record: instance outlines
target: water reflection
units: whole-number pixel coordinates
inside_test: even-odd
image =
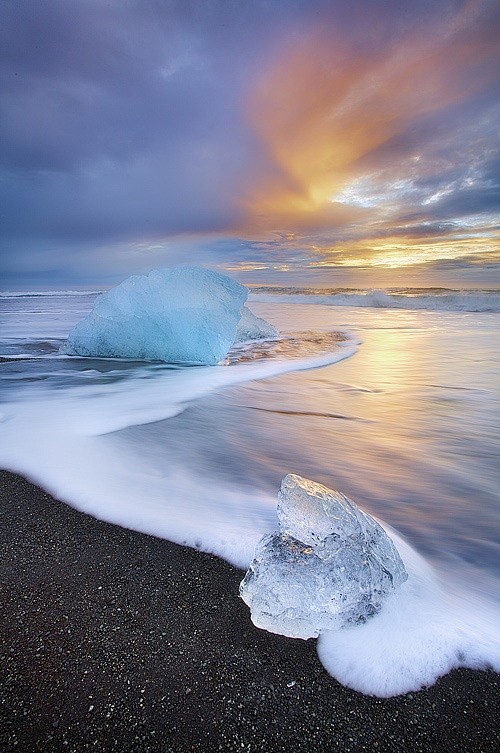
[[[339,325],[359,332],[364,342],[357,355],[332,367],[287,375],[242,386],[176,419],[188,437],[224,436],[225,451],[222,466],[225,479],[244,481],[275,494],[282,476],[292,471],[340,489],[403,532],[423,552],[457,567],[460,560],[498,571],[500,543],[495,533],[500,529],[499,515],[498,428],[500,422],[498,384],[491,365],[498,363],[493,336],[497,321],[486,315],[464,325],[464,316],[393,311],[344,313]],[[325,308],[303,306],[300,313],[307,326],[332,327],[332,313]],[[202,452],[194,462],[207,465],[200,472],[220,474],[221,460],[216,470]],[[484,358],[489,368],[480,367]]]

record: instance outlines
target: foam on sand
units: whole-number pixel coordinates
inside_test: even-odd
[[[388,697],[414,691],[433,684],[438,678],[459,667],[500,670],[500,610],[470,592],[456,586],[448,579],[442,578],[399,534],[384,525],[397,547],[408,573],[408,580],[388,596],[380,612],[364,624],[345,630],[323,633],[318,640],[318,655],[328,672],[343,684],[365,694]]]
[[[381,609],[364,624],[319,635],[318,653],[327,670],[343,683],[367,694],[388,696],[421,688],[456,666],[500,669],[500,611],[495,600],[496,576],[491,572],[492,587],[485,588],[484,569],[469,569],[467,530],[479,537],[477,562],[482,558],[481,530],[495,523],[493,462],[479,464],[493,454],[494,443],[471,444],[475,456],[462,466],[453,454],[463,438],[464,428],[494,434],[498,426],[493,419],[498,402],[492,377],[479,379],[495,367],[485,343],[497,319],[489,314],[477,315],[478,324],[461,337],[463,322],[455,314],[417,315],[408,336],[421,329],[427,335],[414,353],[421,358],[430,352],[429,365],[381,386],[395,386],[394,395],[378,391],[381,382],[370,378],[370,360],[362,357],[377,341],[370,338],[376,315],[368,311],[345,314],[349,327],[361,328],[367,344],[356,359],[337,370],[339,382],[333,388],[340,403],[353,412],[357,405],[345,396],[367,394],[370,403],[384,399],[392,411],[387,422],[379,409],[380,425],[343,422],[327,444],[322,444],[319,422],[311,421],[311,429],[294,438],[297,462],[289,470],[307,471],[307,453],[318,450],[318,462],[332,476],[363,477],[355,499],[384,518],[403,527],[406,508],[411,544],[422,547],[419,527],[432,533],[428,549],[434,568],[401,537],[377,519],[395,543],[409,578],[385,599]],[[186,368],[88,361],[66,357],[70,367],[54,381],[42,361],[29,360],[24,368],[12,362],[4,366],[13,383],[4,393],[0,419],[0,465],[28,477],[59,498],[95,517],[217,554],[246,571],[259,538],[277,528],[275,489],[268,493],[269,471],[265,454],[283,441],[283,424],[266,414],[271,430],[266,444],[257,423],[242,423],[236,430],[245,440],[242,453],[231,457],[230,446],[220,442],[233,419],[241,415],[229,395],[195,405],[198,398],[231,385],[338,362],[358,350],[352,338],[329,352],[295,360],[278,356],[226,366]],[[68,328],[88,311],[91,300],[79,295],[68,318],[64,299],[29,298],[29,305],[11,301],[7,332],[11,337],[43,337],[39,352],[55,351],[50,338],[67,336]],[[394,431],[404,418],[413,436],[396,432],[396,441],[403,439],[402,452],[387,455],[396,459],[398,476],[391,478],[391,466],[382,464],[377,475],[370,473],[369,461],[375,445],[364,432]],[[339,310],[310,306],[297,312],[297,328],[339,330]],[[315,403],[299,391],[288,407],[326,408],[320,380],[292,377],[280,381],[300,391],[302,380],[315,392]],[[413,439],[423,432],[441,432],[451,430],[446,456],[441,457]],[[294,322],[292,305],[256,309],[282,328]],[[443,358],[464,373],[445,390],[433,371]],[[382,317],[399,337],[394,348],[405,348],[407,319],[400,311]],[[442,412],[430,428],[419,422],[422,411],[418,400],[430,397]],[[409,393],[420,414],[416,423],[402,413],[401,388],[411,383],[418,386]],[[228,468],[219,468],[205,450],[220,443],[228,451]],[[453,528],[453,499],[464,496],[461,528]],[[490,510],[476,509],[473,495],[483,484]],[[286,392],[273,392],[271,383],[262,385],[272,409],[275,394],[285,398]],[[467,486],[456,473],[467,477],[472,466],[477,470],[474,485]],[[435,554],[440,546],[453,555],[452,566]],[[427,321],[440,326],[444,336],[432,339]],[[450,538],[463,534],[467,548],[451,547]],[[465,410],[454,410],[464,404],[478,423],[464,421]],[[493,536],[484,536],[492,559],[495,555]],[[18,343],[16,353],[26,352],[28,342]],[[299,428],[299,420],[290,420],[290,432]],[[328,389],[336,377],[324,373]],[[453,414],[457,427],[441,419]],[[427,471],[427,488],[419,484]],[[454,456],[456,472],[448,472]],[[425,506],[417,506],[421,490]],[[434,525],[437,508],[442,519]],[[483,514],[482,528],[474,525]],[[449,368],[440,379],[449,379]],[[196,437],[204,429],[209,436]]]
[[[472,595],[443,581],[427,562],[392,529],[376,521],[344,496],[321,485],[295,475],[288,475],[282,482],[278,508],[280,532],[264,536],[257,546],[249,569],[240,587],[240,595],[250,608],[252,620],[256,626],[275,633],[297,638],[318,637],[318,655],[326,669],[343,684],[366,694],[388,697],[420,689],[431,684],[455,667],[500,669],[499,611]]]

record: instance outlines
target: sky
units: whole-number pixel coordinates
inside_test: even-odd
[[[133,274],[184,263],[214,267],[248,283],[313,284],[360,286],[403,285],[500,286],[500,246],[499,242],[500,4],[495,0],[179,0],[2,0],[0,7],[1,289],[106,288]]]

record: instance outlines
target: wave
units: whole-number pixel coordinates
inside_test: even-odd
[[[198,465],[207,436],[198,442],[193,432],[197,425],[186,409],[209,392],[271,375],[269,363],[251,367],[191,369],[170,385],[160,377],[144,391],[135,383],[98,394],[70,391],[62,401],[58,394],[30,403],[5,406],[6,412],[0,419],[9,441],[2,444],[0,466],[21,473],[78,509],[101,519],[220,556],[243,570],[248,568],[260,537],[276,529],[276,497],[257,485],[235,484],[231,477],[223,480],[210,474],[210,466]],[[389,697],[417,690],[432,683],[452,669],[460,666],[500,671],[500,648],[498,637],[499,610],[486,599],[449,579],[446,572],[437,571],[400,535],[379,519],[397,546],[410,578],[387,598],[382,610],[364,624],[344,630],[322,633],[317,644],[318,655],[326,670],[343,684],[365,694]],[[319,359],[272,365],[275,373],[318,366]],[[352,345],[336,352],[337,360],[352,354]],[[160,421],[183,414],[184,422]],[[158,421],[147,430],[144,421]],[[185,384],[187,375],[192,375],[193,383]]]
[[[500,312],[500,291],[496,289],[484,290],[456,290],[445,288],[394,288],[385,290],[379,289],[366,290],[347,288],[327,288],[276,286],[249,286],[251,300],[268,303],[278,303],[287,301],[302,304],[316,304],[345,307],[380,308],[461,312]],[[54,291],[0,291],[0,300],[7,299],[81,297],[93,297],[103,292],[96,290],[58,290]]]
[[[476,669],[500,671],[500,643],[498,633],[499,610],[477,593],[465,590],[454,580],[436,570],[396,531],[379,520],[393,540],[405,564],[409,579],[389,595],[380,612],[365,623],[350,629],[320,634],[317,647],[318,655],[328,672],[343,684],[365,694],[381,697],[390,697],[421,689],[432,684],[439,678],[455,668],[464,667]]]
[[[140,368],[114,363],[109,382],[101,361],[98,371],[89,359],[69,360],[81,379],[62,390],[60,381],[34,380],[28,364],[15,374],[17,390],[25,374],[27,387],[0,406],[0,466],[19,472],[70,504],[101,519],[216,554],[245,570],[260,537],[276,528],[276,494],[269,492],[268,478],[276,447],[282,441],[284,424],[265,419],[261,432],[252,418],[242,425],[242,434],[250,437],[241,445],[235,445],[227,428],[241,417],[230,394],[218,401],[215,392],[294,371],[332,364],[355,354],[358,341],[352,335],[323,352],[325,334],[301,335],[297,359],[283,342],[261,346],[272,350],[272,357],[252,358],[259,350],[240,348],[235,364],[226,366],[165,369],[149,364]],[[346,479],[366,475],[363,496],[370,500],[369,488],[375,481],[374,499],[387,490],[390,523],[407,520],[415,542],[408,543],[386,525],[404,560],[410,579],[385,601],[383,610],[366,623],[349,630],[322,634],[318,642],[318,654],[328,673],[360,692],[387,697],[419,689],[456,666],[500,669],[499,610],[485,587],[484,570],[469,568],[455,555],[443,565],[435,554],[436,569],[412,547],[439,535],[439,546],[446,551],[448,538],[465,536],[455,525],[462,515],[480,546],[492,546],[489,537],[481,544],[481,530],[472,521],[484,514],[475,504],[462,514],[454,501],[463,470],[447,473],[448,457],[420,457],[419,443],[402,444],[402,454],[395,453],[394,475],[384,479],[384,461],[371,450],[379,446],[358,429],[362,412],[358,398],[349,403],[342,394],[338,404],[346,411],[334,410],[337,404],[326,399],[329,390],[368,392],[377,401],[377,383],[364,385],[365,372],[353,361],[348,382],[339,388],[328,378],[325,394],[318,380],[300,397],[300,386],[290,382],[292,403],[287,402],[285,392],[270,392],[264,405],[250,399],[248,408],[292,414],[351,421],[331,437],[331,444],[310,433],[293,437],[301,455],[282,450],[287,458],[301,457],[299,464],[288,469],[300,471],[309,462],[301,439],[314,437],[317,464],[331,463],[330,472]],[[56,350],[57,334],[67,325],[54,303],[55,317],[43,313],[36,327],[51,334],[48,340],[14,340],[25,352]],[[421,491],[434,516],[436,499],[453,522],[425,531],[426,519],[414,501]],[[455,426],[444,449],[454,450],[456,438],[470,433],[453,409],[453,424],[432,423],[426,430],[431,439],[436,428]],[[390,292],[381,295],[410,299],[446,297],[461,292]],[[374,291],[330,292],[326,299],[350,296],[348,305],[353,307],[352,294],[367,300]],[[324,302],[318,293],[293,295],[294,302]],[[482,470],[478,464],[475,482],[462,488],[473,501]],[[320,309],[303,311],[308,323],[323,316]],[[389,500],[400,497],[403,501],[399,518]],[[425,468],[427,488],[417,485],[421,468]],[[378,410],[379,434],[395,423],[384,424]],[[401,405],[397,392],[394,404],[397,422]],[[465,342],[471,342],[479,330],[471,328]],[[441,487],[450,479],[450,492],[444,496]],[[379,469],[362,468],[366,458]],[[476,433],[492,424],[473,424]],[[473,384],[475,389],[491,385],[488,381]],[[314,388],[318,402],[306,399]],[[434,384],[434,369],[424,384]],[[462,331],[458,320],[450,332]],[[492,594],[497,592],[497,580],[492,580]],[[422,424],[409,425],[408,435]],[[458,343],[452,353],[463,353]],[[486,495],[490,478],[485,474]],[[470,383],[462,380],[453,389]],[[204,405],[200,399],[213,395]],[[282,320],[291,318],[282,310]],[[123,379],[116,372],[123,368]]]
[[[0,299],[41,297],[58,297],[81,296],[94,296],[104,292],[101,290],[57,290],[55,291],[0,291]]]
[[[290,302],[304,304],[318,304],[343,307],[356,307],[463,312],[500,312],[500,291],[453,291],[442,289],[424,292],[420,291],[390,292],[379,290],[349,292],[345,291],[339,292],[329,291],[325,294],[325,289],[277,288],[253,288],[252,293],[253,300],[269,303]]]

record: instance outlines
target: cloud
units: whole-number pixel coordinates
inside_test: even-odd
[[[80,280],[115,277],[152,265],[187,259],[207,264],[306,266],[321,255],[357,258],[356,242],[370,255],[369,243],[383,238],[406,243],[491,233],[491,215],[498,197],[498,167],[494,155],[499,112],[495,108],[493,3],[378,0],[368,3],[357,0],[254,0],[249,3],[229,3],[222,0],[155,0],[52,2],[4,0],[1,4],[0,124],[3,257],[10,279],[28,274]]]
[[[251,158],[238,112],[239,85],[246,56],[234,49],[231,33],[245,17],[234,20],[223,49],[234,54],[233,64],[222,71],[224,53],[217,49],[217,19],[222,19],[221,10],[209,3],[97,2],[54,2],[2,3],[3,28],[2,106],[1,131],[3,179],[7,203],[5,233],[10,236],[79,242],[83,239],[129,239],[151,234],[209,230],[231,226],[238,214],[236,197]]]
[[[339,226],[364,215],[370,218],[374,205],[396,200],[414,187],[420,176],[436,178],[440,165],[422,159],[419,150],[427,143],[408,137],[413,129],[424,126],[429,132],[432,124],[484,91],[492,82],[494,71],[492,64],[494,38],[487,19],[476,5],[470,4],[436,24],[434,20],[381,40],[377,46],[339,35],[333,26],[323,24],[290,45],[258,83],[249,104],[249,119],[266,146],[269,157],[268,171],[255,186],[248,199],[248,223],[250,227],[275,227],[280,223],[289,228]],[[375,177],[371,201],[355,196],[356,184],[368,183]],[[456,157],[443,153],[440,162],[452,161],[457,170]],[[397,157],[403,164],[393,163]]]

